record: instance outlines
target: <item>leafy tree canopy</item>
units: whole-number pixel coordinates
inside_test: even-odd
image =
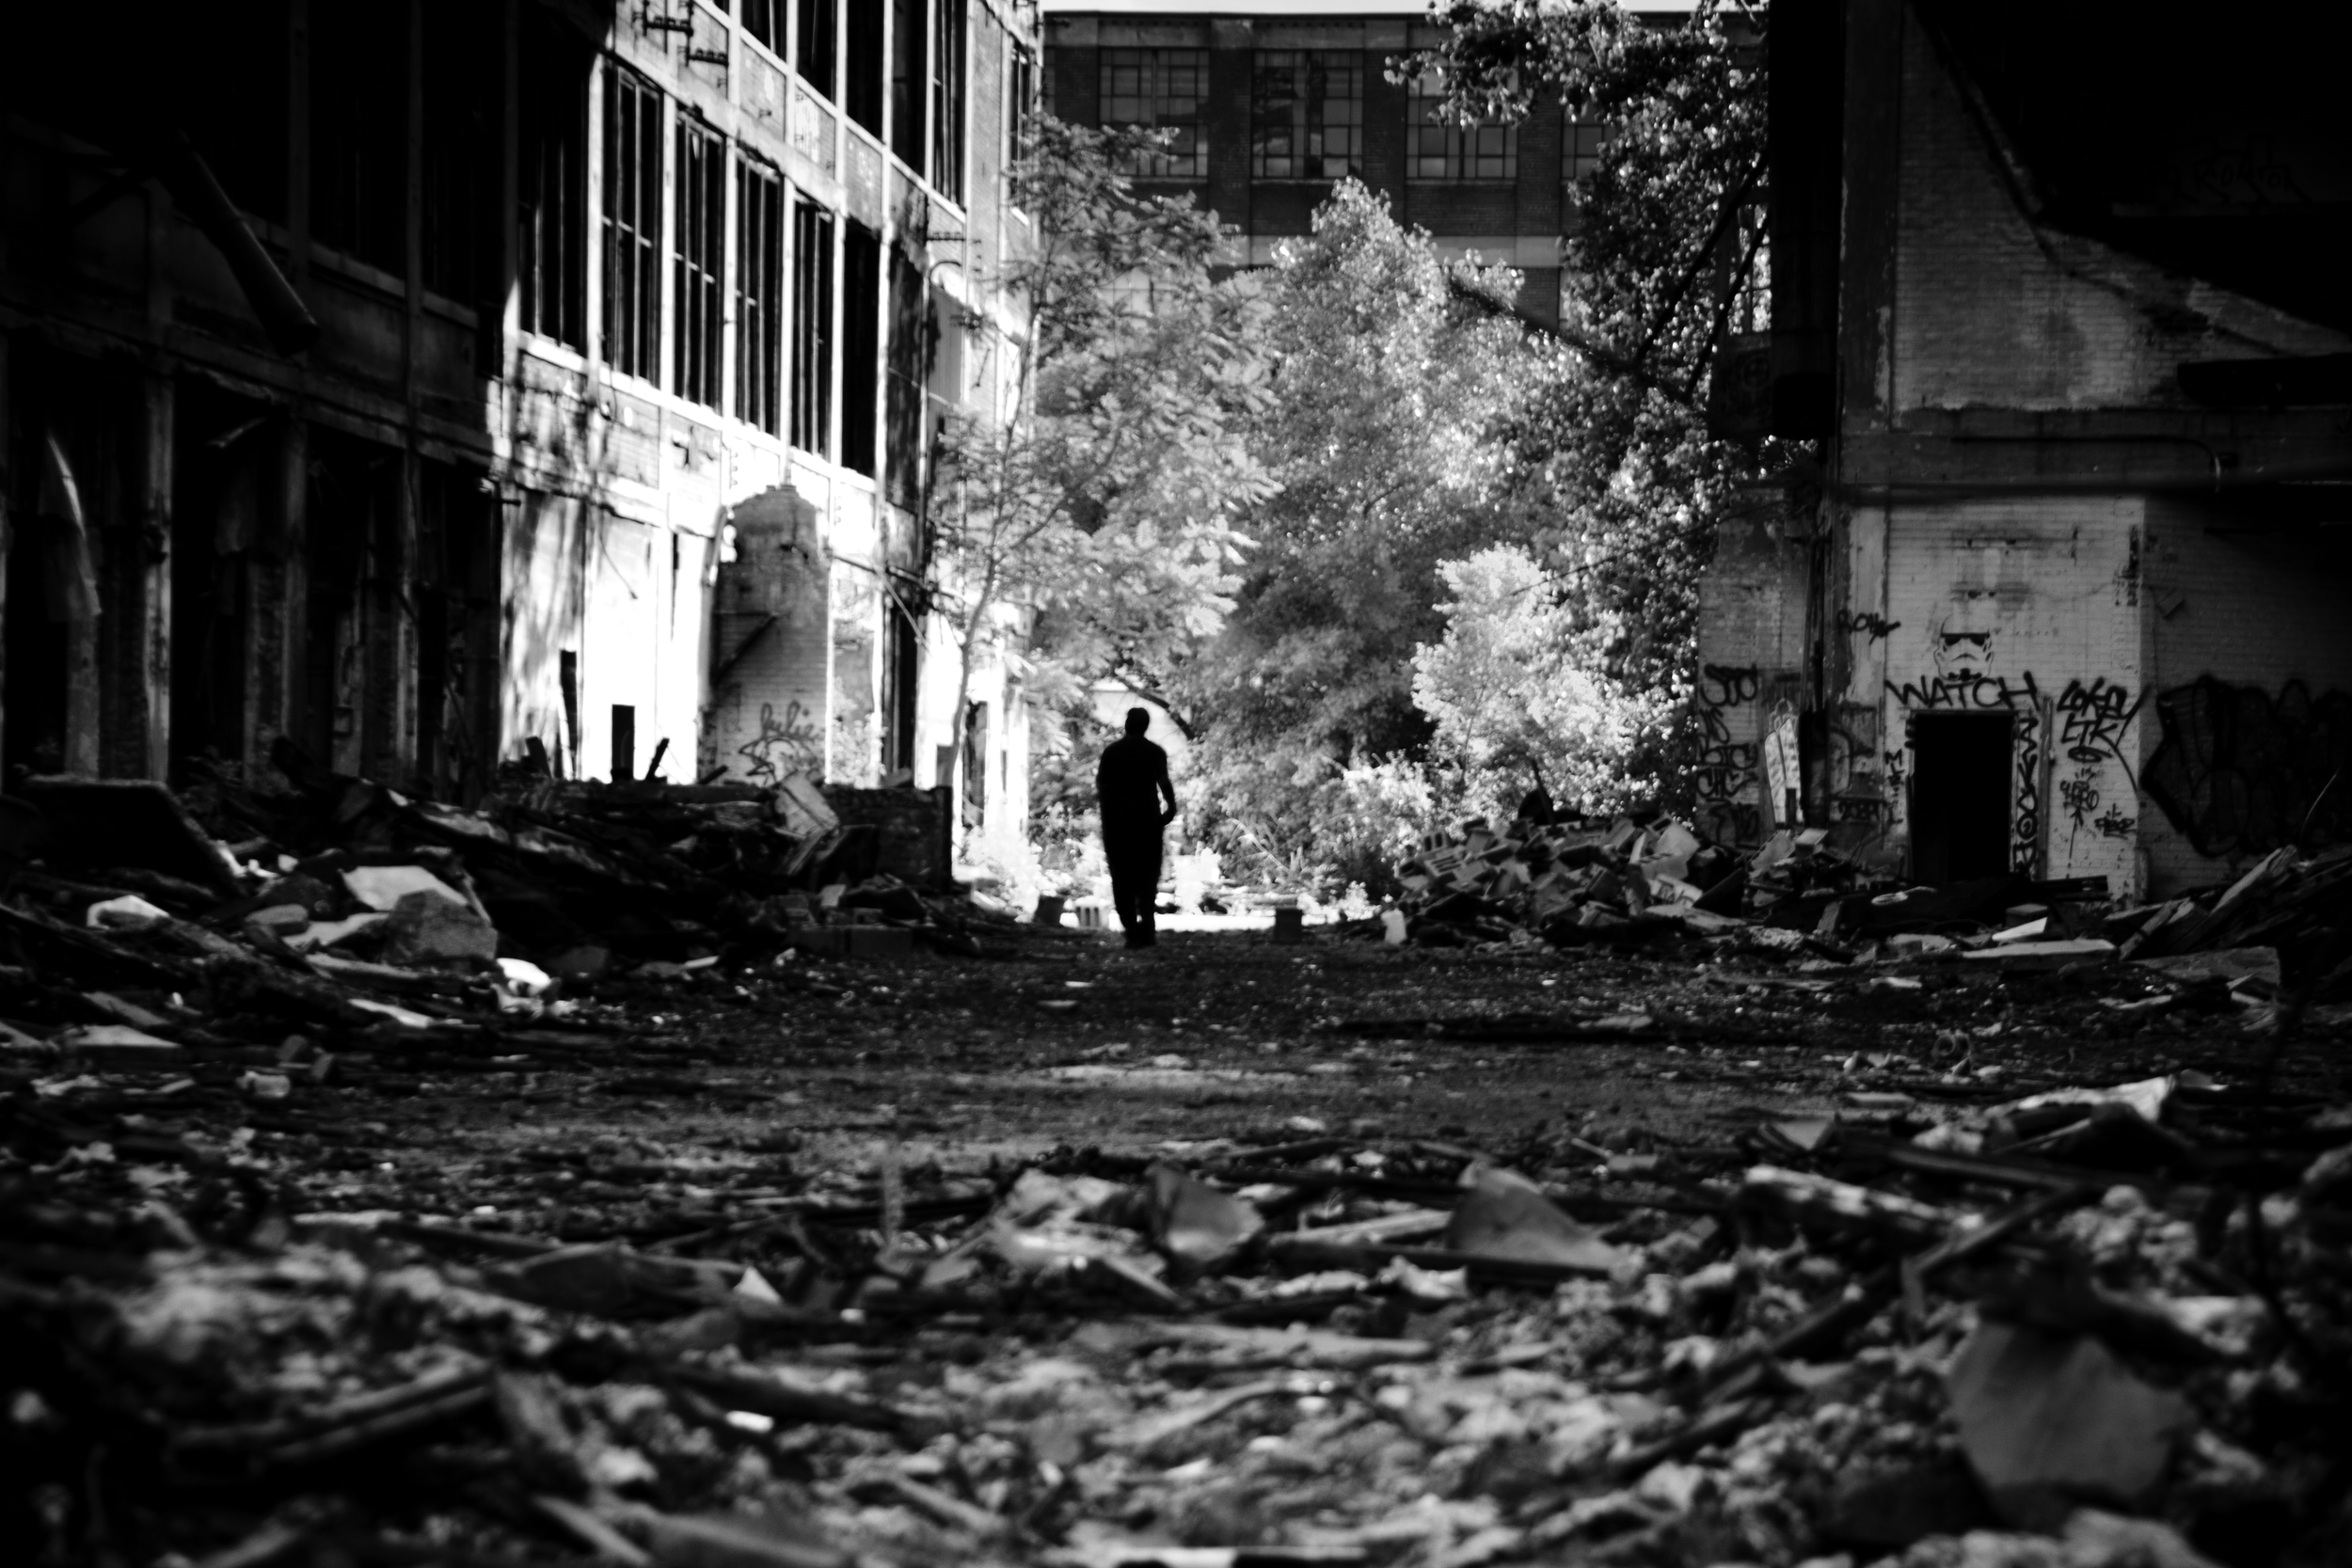
[[[1430,724],[1411,701],[1413,648],[1440,635],[1438,562],[1501,537],[1525,538],[1540,526],[1510,484],[1513,423],[1533,416],[1531,394],[1566,369],[1565,355],[1496,309],[1518,286],[1508,272],[1442,261],[1426,233],[1403,230],[1379,196],[1347,180],[1317,213],[1312,236],[1285,243],[1255,279],[1262,294],[1272,397],[1248,426],[1250,451],[1279,486],[1248,511],[1246,528],[1255,542],[1223,632],[1160,678],[1200,732],[1195,826],[1241,832],[1279,859],[1311,837],[1312,794],[1367,758],[1425,747]]]

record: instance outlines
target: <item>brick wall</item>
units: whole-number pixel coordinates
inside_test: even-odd
[[[2175,367],[2182,359],[2241,356],[2252,351],[2321,352],[2341,346],[2341,337],[2099,244],[2030,227],[2012,199],[1987,141],[1922,28],[1913,24],[1904,33],[1893,371],[1897,408],[1989,406],[2012,408],[2181,407]]]

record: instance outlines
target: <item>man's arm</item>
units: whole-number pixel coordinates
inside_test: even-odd
[[[1168,772],[1165,750],[1159,752],[1154,787],[1158,795],[1165,798],[1166,807],[1159,816],[1160,825],[1164,827],[1173,818],[1177,812],[1177,802]]]

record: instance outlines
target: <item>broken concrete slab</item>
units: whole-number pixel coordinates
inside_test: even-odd
[[[490,963],[497,958],[498,934],[495,927],[465,902],[453,902],[437,892],[416,891],[400,897],[386,923],[385,958],[393,964],[424,964],[453,961]]]
[[[342,873],[342,879],[352,897],[365,908],[381,912],[390,912],[408,895],[427,893],[460,907],[470,907],[467,899],[435,874],[419,865],[356,866]]]
[[[2218,950],[2132,960],[2135,966],[2185,983],[2215,977],[2230,983],[2252,978],[2265,981],[2274,989],[2280,984],[2280,959],[2276,947],[2259,946]]]
[[[199,884],[224,900],[241,893],[232,863],[168,788],[157,781],[56,775],[28,778],[17,788],[19,797],[40,811],[48,826],[47,854],[56,863],[83,866],[128,866],[147,868]]]
[[[2017,942],[1971,950],[1963,956],[1965,962],[1986,964],[2005,970],[2030,972],[2056,970],[2072,964],[2103,965],[2115,962],[2119,952],[2115,944],[2098,937],[2068,940]]]
[[[2192,1420],[2187,1404],[2176,1394],[2153,1387],[2124,1368],[2096,1338],[1989,1320],[1979,1323],[1956,1354],[1946,1379],[1964,1453],[1996,1512],[2010,1524],[2028,1528],[2053,1528],[2084,1502],[2135,1508],[2149,1499]]]
[[[54,1044],[81,1060],[126,1068],[167,1067],[185,1053],[181,1045],[128,1024],[94,1024],[67,1029],[56,1036]]]

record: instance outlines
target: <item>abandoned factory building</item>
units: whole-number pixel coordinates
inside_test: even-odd
[[[1708,829],[1747,842],[1801,822],[1929,881],[2016,871],[2048,879],[2104,878],[2118,895],[2215,883],[2273,847],[2344,842],[2352,819],[2352,298],[2342,271],[2352,229],[2352,141],[2343,134],[2331,60],[2262,29],[2117,28],[2097,15],[1999,0],[1775,0],[1770,17],[1770,332],[1726,343],[1712,411],[1722,430],[1790,439],[1785,515],[1760,508],[1724,527],[1703,593],[1698,761]]]
[[[1008,321],[989,281],[1026,224],[1006,198],[1008,155],[1035,77],[1034,25],[1008,0],[243,0],[135,12],[40,6],[12,19],[0,95],[0,503],[6,506],[4,754],[8,768],[167,778],[206,755],[255,767],[282,735],[326,764],[448,798],[478,795],[501,763],[537,750],[568,777],[710,774],[961,783],[966,825],[1015,832],[1025,807],[1021,693],[983,668],[962,768],[946,752],[960,695],[954,635],[925,592],[924,459],[944,417],[991,407]]]
[[[1456,126],[1440,118],[1445,93],[1437,78],[1390,82],[1391,61],[1443,39],[1423,0],[1044,0],[1047,92],[1052,112],[1073,124],[1146,127],[1162,133],[1163,147],[1132,170],[1143,191],[1192,197],[1239,230],[1248,264],[1266,265],[1281,239],[1311,233],[1311,215],[1339,179],[1352,177],[1387,196],[1399,221],[1427,230],[1441,255],[1511,266],[1523,276],[1518,310],[1533,323],[1558,325],[1563,238],[1578,232],[1578,181],[1597,165],[1605,128],[1543,85],[1523,122]],[[1691,12],[1690,0],[1654,0],[1629,8],[1678,24]]]

